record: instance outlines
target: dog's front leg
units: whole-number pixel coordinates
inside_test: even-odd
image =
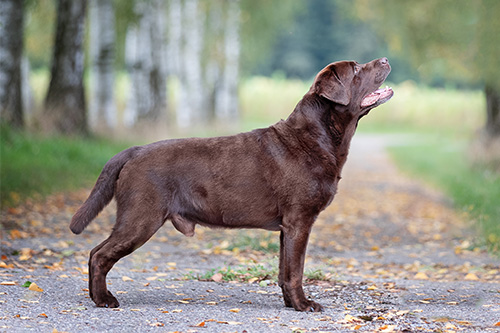
[[[318,312],[323,310],[322,306],[314,301],[308,300],[305,296],[302,285],[304,265],[305,255],[307,244],[312,223],[309,224],[297,221],[288,225],[283,224],[280,238],[280,247],[279,284],[282,289],[285,305],[293,308],[298,311],[309,311]]]

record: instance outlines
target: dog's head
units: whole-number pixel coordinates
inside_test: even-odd
[[[317,74],[310,91],[341,106],[345,106],[347,110],[356,114],[365,114],[370,110],[377,106],[386,102],[393,96],[393,92],[391,88],[387,87],[383,89],[378,89],[392,70],[386,57],[363,64],[359,64],[354,61],[342,61],[331,63]]]

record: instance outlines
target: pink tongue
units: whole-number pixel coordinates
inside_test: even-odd
[[[393,91],[389,88],[383,88],[375,91],[371,93],[364,97],[361,103],[361,107],[366,107],[372,105],[378,101],[384,95]]]
[[[371,93],[364,98],[361,103],[361,107],[364,107],[369,106],[375,103],[379,100],[380,97],[378,93]]]

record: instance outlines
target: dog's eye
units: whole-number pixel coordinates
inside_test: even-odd
[[[354,67],[354,75],[357,75],[359,72],[361,68],[361,67],[357,65],[355,66]]]

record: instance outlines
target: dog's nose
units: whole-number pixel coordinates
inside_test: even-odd
[[[385,57],[384,57],[380,59],[380,64],[384,65],[387,64],[388,64],[388,59]]]

